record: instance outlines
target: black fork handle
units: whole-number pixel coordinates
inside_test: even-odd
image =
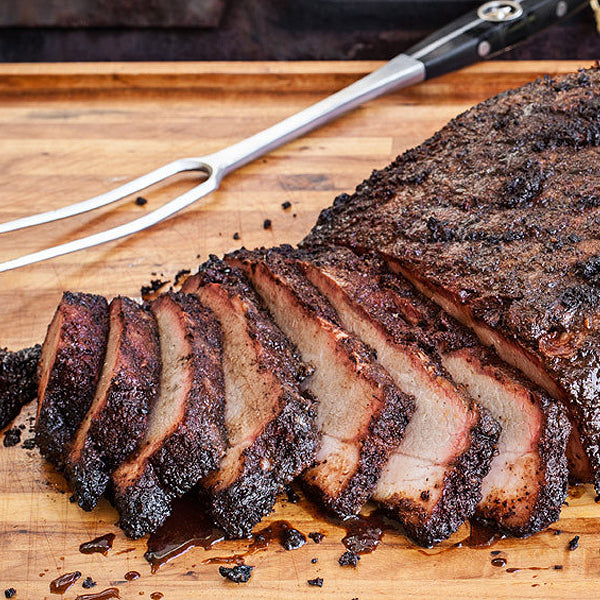
[[[575,13],[589,4],[588,0],[522,0],[521,2],[513,1],[493,1],[484,3],[478,8],[451,23],[411,48],[406,54],[424,63],[427,80],[493,56],[536,34],[551,25]]]

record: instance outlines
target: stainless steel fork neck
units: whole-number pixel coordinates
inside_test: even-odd
[[[425,67],[422,62],[406,54],[400,54],[375,71],[356,82],[294,115],[244,140],[204,158],[212,167],[223,169],[223,176],[263,155],[342,115],[364,103],[396,88],[412,85],[425,79]]]

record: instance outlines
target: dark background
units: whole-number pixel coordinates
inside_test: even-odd
[[[172,0],[149,0],[143,3],[120,0],[108,11],[109,0],[75,0],[87,4],[85,13],[74,17],[57,14],[49,27],[46,13],[44,27],[36,23],[35,0],[13,0],[15,6],[32,5],[32,10],[12,14],[6,8],[4,24],[0,23],[0,62],[154,60],[290,60],[387,59],[404,50],[436,28],[481,3],[465,1],[436,0],[209,0],[212,12],[204,21],[197,11],[194,19],[181,10],[187,4]],[[502,56],[517,59],[600,59],[600,36],[596,30],[592,10],[589,8]],[[131,15],[139,15],[139,10],[147,10],[146,24],[131,26]]]

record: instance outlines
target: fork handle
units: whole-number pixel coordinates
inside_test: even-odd
[[[496,54],[536,33],[587,5],[587,0],[523,0],[519,2],[508,0],[493,0],[483,4],[427,38],[412,48],[405,54],[400,54],[377,70],[338,92],[298,113],[255,135],[205,158],[216,166],[215,175],[219,179],[239,167],[372,99],[398,88],[405,87],[460,68]]]

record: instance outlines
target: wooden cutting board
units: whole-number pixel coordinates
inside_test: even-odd
[[[303,532],[322,531],[326,538],[289,552],[276,545],[247,559],[256,567],[251,581],[240,586],[221,579],[216,565],[200,565],[209,556],[226,556],[245,549],[247,542],[226,542],[209,551],[195,548],[152,574],[143,557],[147,541],[130,541],[115,527],[116,513],[105,501],[90,514],[69,503],[67,484],[30,449],[0,447],[0,590],[16,587],[18,599],[58,598],[48,592],[50,580],[78,569],[84,577],[63,596],[69,600],[82,593],[81,580],[88,575],[97,581],[96,592],[115,585],[124,599],[147,598],[158,590],[166,600],[185,598],[327,598],[363,600],[381,598],[595,598],[600,569],[600,507],[590,486],[575,488],[558,525],[527,540],[503,540],[488,548],[456,547],[470,532],[467,524],[442,547],[428,552],[416,548],[397,532],[386,531],[381,546],[372,554],[364,555],[357,568],[338,566],[344,528],[315,516],[307,503],[279,503],[272,519],[286,519]],[[0,65],[0,222],[88,198],[175,158],[212,152],[264,128],[331,93],[377,67],[377,63],[237,63]],[[218,191],[172,219],[132,238],[0,275],[0,344],[14,349],[41,341],[62,290],[83,290],[112,296],[118,293],[139,296],[140,286],[155,278],[171,280],[180,269],[193,268],[211,252],[220,255],[242,244],[249,247],[299,241],[337,194],[350,191],[375,168],[384,166],[401,151],[421,142],[451,118],[482,99],[546,73],[564,73],[585,65],[569,62],[523,63],[497,62],[474,67],[382,98],[228,176]],[[193,174],[142,194],[149,202],[139,207],[132,197],[116,205],[66,221],[0,236],[0,261],[98,231],[146,213],[195,183]],[[117,533],[109,556],[80,554],[79,544],[109,532]],[[580,534],[579,549],[568,551],[568,541]],[[124,574],[134,569],[141,578],[126,583]],[[307,579],[323,578],[322,588],[308,586]],[[30,407],[17,421],[29,426]],[[491,559],[505,558],[505,566],[493,566]],[[26,427],[22,439],[32,437]]]

